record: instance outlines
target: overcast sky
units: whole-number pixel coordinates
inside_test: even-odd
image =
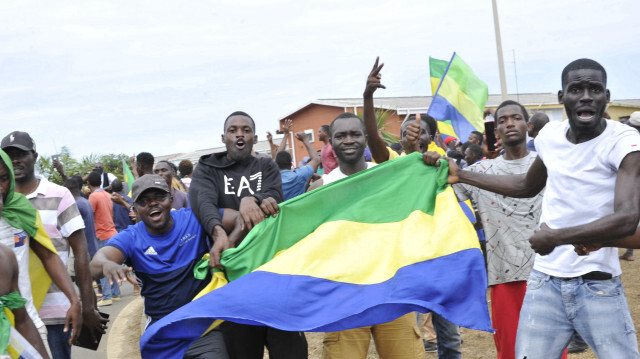
[[[361,97],[367,75],[377,54],[385,64],[382,81],[388,88],[377,92],[376,96],[429,96],[428,56],[449,60],[455,50],[489,86],[489,93],[498,94],[500,90],[491,0],[445,1],[405,0],[383,1],[368,0],[280,1],[259,0],[225,1],[20,1],[0,1],[0,120],[3,136],[14,130],[28,131],[36,141],[40,155],[52,155],[65,144],[76,158],[90,154],[150,152],[157,156],[219,146],[224,118],[236,109],[246,111],[256,119],[258,135],[277,129],[278,119],[318,98]],[[498,1],[508,90],[515,93],[514,51],[519,93],[558,92],[562,68],[575,58],[590,57],[600,62],[608,70],[608,86],[614,99],[640,98],[640,28],[637,24],[640,1],[582,1],[572,0]]]

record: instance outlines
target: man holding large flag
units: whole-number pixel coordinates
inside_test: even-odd
[[[202,279],[193,278],[193,268],[208,250],[205,233],[190,209],[171,211],[173,199],[168,185],[164,179],[157,175],[144,175],[133,183],[132,190],[134,209],[140,222],[115,235],[108,243],[97,252],[91,263],[91,272],[94,278],[104,278],[111,282],[122,282],[127,280],[122,264],[126,263],[132,267],[142,282],[142,295],[145,300],[145,310],[149,326],[177,308],[191,301],[206,285],[210,275]],[[199,358],[203,355],[211,355],[217,359],[228,359],[221,330],[217,329],[211,332],[193,344],[185,354],[185,358]]]
[[[189,195],[192,209],[207,233],[214,240],[211,255],[212,264],[218,265],[222,251],[235,246],[228,238],[222,224],[219,209],[224,208],[238,210],[242,220],[244,229],[249,230],[264,220],[266,216],[274,216],[278,211],[278,204],[283,198],[280,172],[275,162],[270,158],[252,157],[251,151],[258,138],[255,134],[255,123],[249,115],[241,111],[237,111],[228,116],[224,124],[222,139],[226,147],[225,152],[211,154],[201,157],[193,175]],[[299,332],[288,332],[273,328],[228,322],[222,325],[227,349],[231,358],[248,359],[262,359],[265,345],[272,357],[297,359],[307,357],[307,343],[304,334]]]
[[[365,358],[368,351],[369,345],[372,335],[380,358],[424,358],[424,351],[421,339],[415,334],[419,331],[416,324],[415,315],[408,313],[392,321],[375,325],[336,332],[326,333],[324,341],[323,354],[323,359],[352,359]],[[363,154],[367,143],[367,137],[364,124],[356,115],[349,113],[342,113],[330,125],[331,145],[339,160],[339,166],[330,173],[312,184],[312,190],[320,185],[326,185],[377,165],[374,163],[366,162]],[[347,235],[344,240],[349,242],[350,238]],[[326,196],[332,196],[329,191]]]
[[[401,139],[404,149],[403,155],[415,152],[435,151],[444,155],[444,151],[436,145],[432,140],[437,129],[436,121],[428,115],[421,119],[420,114],[406,118],[401,125]],[[438,355],[440,359],[452,359],[461,358],[460,346],[462,342],[459,327],[436,313],[432,313],[432,321],[436,334]],[[363,117],[365,126],[368,132],[377,134],[375,112],[373,97],[374,92],[379,88],[386,88],[381,82],[381,71],[384,64],[379,64],[379,58],[377,58],[373,68],[367,78],[366,86],[363,96]],[[381,137],[376,135],[367,136],[369,147],[376,162],[381,163],[399,157],[387,147]]]

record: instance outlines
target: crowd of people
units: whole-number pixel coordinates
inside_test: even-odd
[[[425,114],[408,115],[401,126],[398,144],[385,143],[378,133],[373,94],[384,86],[381,82],[382,65],[377,59],[367,78],[363,99],[363,120],[347,111],[319,129],[318,137],[323,143],[321,151],[314,150],[304,132],[294,133],[309,155],[297,167],[286,148],[293,122],[284,120],[282,144],[275,146],[269,133],[272,157],[255,154],[256,124],[248,113],[235,111],[224,122],[222,139],[227,151],[202,156],[195,167],[187,159],[176,165],[168,161],[155,161],[150,152],[139,153],[132,162],[135,181],[130,189],[98,162],[91,173],[68,176],[59,160],[52,163],[65,182],[62,187],[35,173],[36,143],[27,132],[14,131],[2,138],[0,156],[1,217],[0,222],[0,303],[14,312],[16,329],[43,358],[68,358],[83,326],[96,342],[109,323],[97,310],[120,299],[120,285],[129,280],[144,300],[148,326],[190,301],[210,282],[211,272],[204,278],[193,277],[194,267],[208,255],[211,267],[221,268],[221,253],[238,245],[247,233],[268,216],[278,216],[281,202],[413,152],[422,153],[425,165],[437,165],[441,157],[449,160],[449,181],[460,203],[470,201],[477,219],[474,223],[486,261],[494,339],[498,358],[557,358],[590,347],[599,358],[639,358],[635,329],[621,283],[617,247],[639,248],[640,235],[635,235],[640,218],[640,113],[634,113],[626,125],[606,118],[605,110],[610,97],[604,68],[593,60],[581,59],[572,62],[562,71],[559,101],[564,104],[568,121],[552,121],[542,112],[531,114],[519,102],[508,100],[484,114],[495,118],[496,150],[487,143],[487,133],[472,132],[464,143],[454,137],[442,138],[435,119]],[[425,351],[437,351],[439,358],[460,358],[462,341],[459,327],[434,312],[422,317],[410,312],[390,322],[324,334],[323,359],[365,358],[372,338],[380,358],[423,358]],[[185,358],[263,358],[265,347],[273,358],[307,358],[309,349],[304,333],[226,322],[200,337],[185,353]],[[37,255],[53,283],[38,311],[34,300],[29,255]],[[0,317],[0,340],[8,329]],[[8,345],[0,341],[0,356]]]

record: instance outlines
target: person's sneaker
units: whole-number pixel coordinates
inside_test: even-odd
[[[568,349],[568,353],[573,354],[585,352],[588,348],[588,346],[586,343],[582,343],[574,341],[573,341],[569,344]]]
[[[121,299],[121,297],[119,296],[115,297],[112,297],[112,300],[115,301],[120,301]]]
[[[112,299],[102,299],[98,301],[97,304],[98,307],[103,306],[108,306],[112,305]]]
[[[423,341],[425,352],[436,352],[437,350],[437,344],[432,342]]]

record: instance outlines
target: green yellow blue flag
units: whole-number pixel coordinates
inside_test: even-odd
[[[438,126],[441,133],[445,136],[453,136],[465,141],[472,131],[484,132],[483,113],[488,96],[488,88],[486,84],[474,75],[473,71],[455,52],[450,62],[429,57],[430,69],[430,80],[433,97],[427,114],[439,121]]]
[[[127,189],[128,195],[130,197],[132,197],[132,194],[131,194],[133,182],[135,181],[135,178],[129,167],[126,163],[124,159],[122,160],[123,168],[123,173],[125,181],[127,184],[128,191]]]
[[[238,247],[224,252],[221,260],[230,283],[211,292],[178,309],[148,328],[141,339],[142,357],[181,358],[189,345],[204,333],[216,319],[254,325],[264,325],[290,331],[336,331],[388,322],[412,311],[434,311],[453,323],[472,329],[492,331],[486,300],[487,281],[483,258],[474,229],[461,209],[451,187],[446,182],[448,167],[446,162],[438,169],[423,164],[421,154],[415,153],[379,165],[282,203],[278,217],[268,218],[253,229]]]

